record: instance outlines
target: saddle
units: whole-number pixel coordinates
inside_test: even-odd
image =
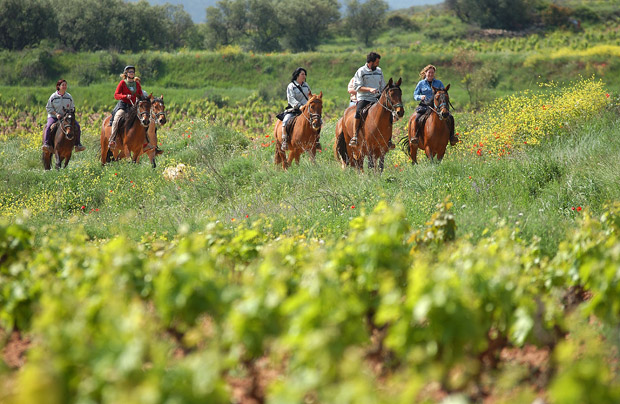
[[[361,120],[364,122],[368,114],[369,109],[374,105],[375,105],[376,101],[372,103],[368,104],[362,108],[362,109],[360,112]]]
[[[286,129],[289,134],[291,130],[294,126],[297,119],[299,115],[297,115],[290,119],[286,125]]]

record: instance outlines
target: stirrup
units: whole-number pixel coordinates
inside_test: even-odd
[[[349,143],[349,146],[356,146],[357,144],[357,136],[353,136],[355,137],[352,137]]]
[[[391,139],[389,139],[388,142],[388,146],[389,150],[391,150],[395,149],[395,146]]]
[[[411,139],[410,144],[415,145],[419,144],[419,140],[417,136],[415,136]]]
[[[318,140],[316,143],[316,150],[318,150],[322,151],[322,146],[320,142]]]
[[[158,155],[163,154],[163,150],[156,146],[155,150],[155,154]]]
[[[156,147],[148,143],[146,143],[143,147],[142,152],[145,153],[155,148]]]

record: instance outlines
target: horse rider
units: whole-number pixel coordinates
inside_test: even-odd
[[[287,99],[288,103],[283,120],[282,127],[282,141],[281,150],[288,150],[288,141],[290,136],[288,124],[292,118],[300,114],[300,108],[307,103],[311,92],[310,88],[306,82],[307,72],[303,67],[299,67],[292,73],[291,81],[287,87]],[[317,149],[320,149],[320,145],[317,138]]]
[[[359,130],[361,126],[361,115],[362,111],[366,106],[377,102],[384,87],[386,86],[383,74],[379,64],[381,56],[375,52],[370,52],[367,56],[366,63],[357,70],[353,78],[355,92],[356,90],[357,100],[356,112],[354,118],[354,134],[349,143],[350,146],[356,146]],[[388,145],[390,149],[394,149],[394,145],[390,139]]]
[[[352,77],[347,87],[348,94],[349,92],[350,100],[349,107],[357,104],[357,92],[355,89],[354,77]]]
[[[124,69],[120,76],[121,79],[115,91],[114,98],[119,101],[114,109],[112,120],[113,120],[109,146],[111,149],[116,147],[116,138],[118,135],[119,123],[133,104],[137,103],[137,98],[143,95],[140,83],[135,80],[135,66],[131,65],[127,65]],[[149,151],[155,147],[147,143],[143,148],[143,152]]]
[[[435,78],[436,67],[430,64],[420,71],[420,79],[414,91],[414,100],[421,102],[416,109],[416,130],[414,136],[410,141],[414,144],[418,143],[420,134],[422,133],[423,127],[429,107],[433,105],[433,87],[442,89],[445,88],[442,82]],[[447,120],[450,136],[450,144],[453,146],[459,142],[458,137],[455,136],[455,125],[453,116],[450,114]]]
[[[72,97],[67,91],[67,81],[63,79],[59,79],[56,84],[56,91],[52,93],[47,103],[46,108],[48,114],[47,123],[44,132],[44,140],[42,148],[43,151],[51,152],[53,148],[51,136],[51,125],[60,120],[66,111],[71,110],[75,108],[74,102]],[[76,119],[75,121],[76,127],[75,151],[79,152],[84,151],[85,147],[80,143],[81,129]]]

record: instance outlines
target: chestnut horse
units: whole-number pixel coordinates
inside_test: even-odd
[[[161,97],[152,99],[151,106],[150,123],[147,130],[148,142],[151,145],[156,147],[158,143],[157,136],[157,127],[165,124],[167,121],[163,96],[162,94]],[[155,156],[163,152],[154,148],[146,152],[154,169],[156,167],[155,160]]]
[[[400,86],[403,79],[399,79],[395,84],[391,77],[382,91],[378,101],[369,108],[366,116],[363,120],[358,135],[358,144],[350,147],[349,142],[354,133],[356,107],[352,106],[346,109],[342,118],[336,125],[334,152],[336,159],[340,161],[344,169],[348,164],[363,172],[364,157],[368,156],[369,160],[368,164],[369,168],[375,168],[375,161],[379,161],[378,167],[382,172],[384,157],[389,150],[388,143],[392,136],[393,123],[404,116],[404,108],[402,102],[402,92]]]
[[[281,149],[282,139],[282,122],[278,119],[275,124],[274,135],[276,140],[275,145],[275,155],[274,160],[275,164],[281,164],[284,169],[288,168],[294,159],[299,165],[300,156],[303,152],[307,152],[312,162],[315,162],[316,150],[316,146],[322,124],[322,91],[317,95],[309,94],[308,102],[300,108],[301,114],[297,116],[290,133],[288,159],[286,156],[286,152]]]
[[[136,103],[129,109],[125,115],[125,123],[119,126],[119,132],[116,139],[116,146],[112,151],[112,156],[108,156],[109,146],[109,142],[112,127],[108,124],[112,116],[110,115],[105,118],[102,125],[100,138],[101,146],[101,162],[104,166],[108,161],[117,160],[125,156],[131,157],[133,162],[137,163],[139,157],[146,142],[146,129],[150,123],[150,115],[152,94],[147,97],[142,97],[138,98]],[[154,166],[154,160],[150,159],[153,166]],[[140,124],[135,124],[137,120]]]
[[[430,111],[423,128],[423,132],[419,137],[418,144],[412,144],[411,139],[414,137],[417,124],[416,119],[416,114],[413,114],[409,121],[408,137],[409,141],[409,153],[413,164],[417,164],[417,153],[419,148],[424,150],[428,158],[432,161],[436,158],[440,162],[443,158],[449,141],[450,133],[447,119],[450,114],[449,108],[450,102],[448,92],[450,84],[445,89],[433,87],[433,106],[429,106]]]
[[[70,110],[64,110],[63,116],[56,122],[52,128],[52,137],[53,151],[51,152],[44,151],[42,157],[44,168],[46,170],[51,170],[52,153],[55,157],[56,163],[55,165],[56,169],[60,169],[63,161],[64,161],[64,167],[66,168],[71,158],[73,149],[75,145],[77,126],[75,120],[75,107]]]

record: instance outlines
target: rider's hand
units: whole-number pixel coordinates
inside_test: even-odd
[[[426,97],[425,95],[421,95],[421,101],[423,101],[427,98]]]
[[[56,114],[57,119],[60,119],[61,117],[61,115],[60,114]]]
[[[126,95],[126,98],[129,100],[131,100],[131,95]]]

